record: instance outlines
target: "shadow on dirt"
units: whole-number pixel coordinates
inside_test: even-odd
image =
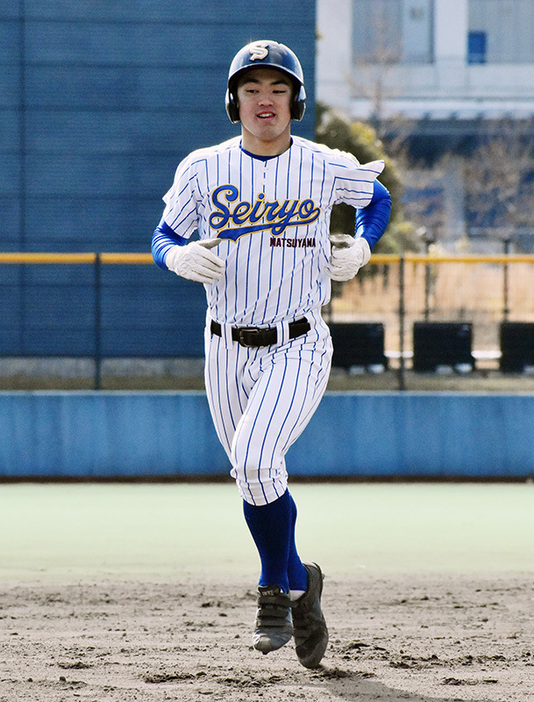
[[[312,679],[322,691],[328,689],[330,694],[344,700],[363,702],[450,702],[452,698],[432,697],[394,689],[375,680],[373,674],[352,672],[337,668],[322,667],[313,673]],[[442,684],[461,684],[461,681],[455,681],[451,680]],[[312,681],[307,687],[313,687]]]

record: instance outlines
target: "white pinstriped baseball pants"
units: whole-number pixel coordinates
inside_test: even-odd
[[[231,340],[231,325],[221,325],[222,337],[210,334],[208,321],[205,338],[206,353],[205,376],[207,396],[216,432],[232,464],[231,475],[235,478],[241,498],[252,505],[264,505],[274,501],[286,491],[288,479],[284,455],[302,433],[317,407],[325,391],[331,366],[332,346],[329,331],[318,311],[306,314],[312,328],[308,333],[292,340],[287,339],[287,324],[278,325],[279,343],[270,347],[246,348]]]

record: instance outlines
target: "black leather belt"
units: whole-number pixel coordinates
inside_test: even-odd
[[[232,327],[232,339],[244,347],[259,347],[272,345],[277,343],[277,329],[273,327],[269,328],[253,327]],[[305,317],[289,323],[289,338],[293,339],[306,333],[311,329],[310,323]],[[222,335],[221,330],[221,325],[217,322],[212,320],[210,328],[212,334],[220,337]]]

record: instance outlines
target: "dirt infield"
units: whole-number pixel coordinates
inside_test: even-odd
[[[219,702],[342,702],[432,702],[440,699],[482,702],[534,702],[534,567],[532,546],[534,493],[530,484],[298,484],[292,487],[299,509],[299,549],[305,558],[317,558],[326,574],[323,604],[332,639],[322,668],[312,672],[300,667],[291,644],[265,657],[250,648],[258,558],[242,518],[240,501],[233,485],[167,484],[21,484],[0,486],[0,702],[195,702],[207,698]]]
[[[0,702],[54,702],[80,700],[91,702],[190,702],[207,699],[228,702],[268,702],[357,700],[361,702],[429,702],[437,700],[472,700],[476,702],[526,702],[534,699],[534,586],[532,574],[503,576],[469,576],[450,574],[421,576],[393,575],[325,579],[324,605],[332,639],[322,667],[312,672],[298,665],[292,644],[265,657],[257,653],[249,645],[255,604],[252,586],[241,577],[212,581],[185,578],[175,581],[125,580],[0,584]]]

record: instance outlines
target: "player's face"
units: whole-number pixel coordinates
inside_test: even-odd
[[[244,149],[259,155],[276,155],[288,149],[292,140],[290,136],[292,88],[291,81],[283,72],[269,68],[259,68],[248,71],[238,85],[237,92],[240,119],[242,128],[242,144]]]

